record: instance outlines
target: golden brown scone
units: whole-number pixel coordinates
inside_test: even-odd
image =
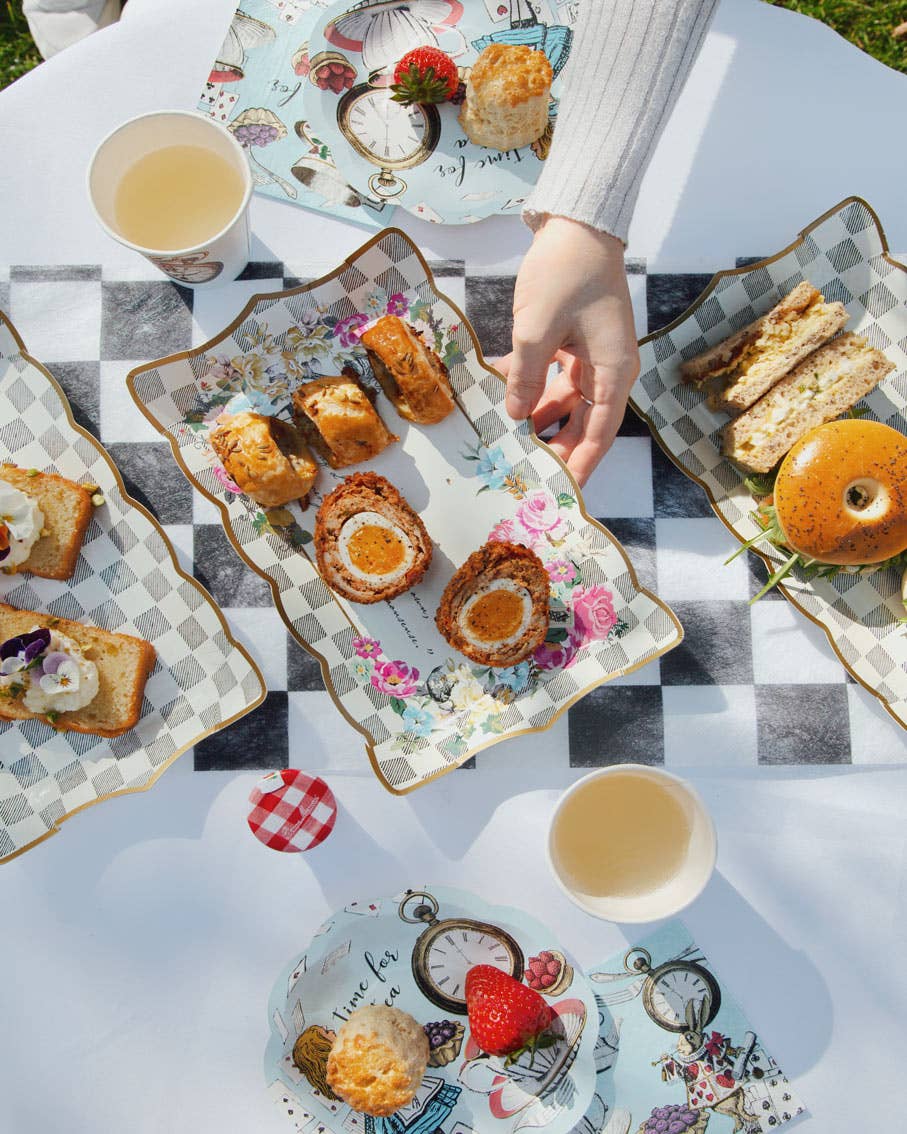
[[[479,55],[468,76],[464,103],[458,120],[468,138],[475,144],[505,151],[528,145],[540,138],[547,128],[550,90],[553,79],[552,67],[544,53],[525,46],[494,43],[485,48]]]
[[[307,498],[317,476],[318,467],[299,433],[292,425],[278,418],[251,412],[243,412],[236,414],[221,414],[209,435],[210,442],[228,474],[242,491],[264,507],[276,507],[294,500]]]
[[[141,713],[145,684],[155,665],[156,653],[150,643],[130,635],[115,633],[74,621],[0,604],[0,643],[42,627],[62,635],[74,642],[85,658],[95,663],[98,675],[98,691],[85,707],[60,713],[53,722],[56,729],[114,738],[134,727]],[[12,689],[0,697],[0,720],[46,719],[44,714],[29,711]]]
[[[366,349],[373,371],[384,391],[402,417],[420,424],[434,424],[446,417],[455,406],[449,383],[447,368],[435,352],[425,345],[420,334],[397,316],[387,314],[361,334],[360,341]]]
[[[411,1102],[422,1081],[429,1056],[429,1042],[423,1029],[413,1017],[399,1009],[382,1005],[372,1005],[356,1009],[338,1030],[327,1064],[327,1080],[333,1092],[355,1110],[376,1117],[387,1117]]]
[[[384,478],[373,473],[354,473],[323,500],[316,518],[314,541],[317,563],[323,579],[334,591],[353,602],[369,604],[396,597],[408,590],[422,579],[432,559],[433,547],[423,523],[396,488]]]
[[[31,549],[26,560],[16,567],[7,567],[8,573],[27,572],[41,577],[62,580],[69,578],[74,572],[85,534],[93,513],[92,494],[95,486],[87,487],[55,474],[20,468],[12,464],[5,464],[0,467],[0,479],[33,499],[43,514],[43,533]]]
[[[312,379],[295,391],[292,397],[294,422],[314,450],[333,468],[342,468],[371,459],[399,438],[389,431],[353,375],[345,372],[341,376]]]
[[[544,641],[548,628],[549,577],[541,560],[532,550],[521,545],[492,541],[474,552],[456,572],[445,589],[436,616],[436,625],[449,644],[470,659],[484,665],[501,668],[512,666],[528,658]]]

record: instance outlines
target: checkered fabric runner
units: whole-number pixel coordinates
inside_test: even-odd
[[[549,761],[583,768],[629,760],[677,767],[900,762],[907,756],[904,732],[874,697],[850,678],[819,630],[776,593],[750,607],[747,602],[765,583],[766,568],[751,554],[721,566],[738,543],[714,515],[703,490],[681,473],[653,440],[645,423],[629,409],[615,445],[585,490],[586,507],[622,542],[642,583],[671,606],[685,627],[682,645],[626,678],[601,686],[570,709],[565,731],[551,734]],[[194,293],[149,275],[152,269],[137,265],[134,278],[112,278],[96,266],[12,267],[0,275],[0,307],[11,315],[32,354],[43,361],[68,393],[78,422],[102,439],[121,470],[129,491],[153,510],[195,574],[217,599],[238,638],[248,645],[264,671],[270,692],[263,707],[195,748],[196,770],[307,766],[314,722],[322,736],[348,729],[324,691],[319,666],[286,632],[272,604],[270,587],[238,558],[226,538],[216,508],[192,489],[171,455],[170,448],[134,406],[123,381],[129,370],[149,360],[192,348],[217,334],[254,294],[288,288],[325,273],[327,262],[304,274],[279,262],[257,261],[229,288]],[[430,263],[438,288],[466,312],[489,359],[509,351],[513,277],[474,273],[459,261]],[[685,310],[709,283],[712,274],[662,273],[631,260],[629,280],[640,335],[664,326]],[[479,770],[496,759],[493,749],[476,757]],[[361,774],[372,775],[360,737]]]

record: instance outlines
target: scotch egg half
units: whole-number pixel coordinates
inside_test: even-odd
[[[529,657],[544,641],[548,627],[549,578],[541,561],[530,549],[516,544],[492,542],[473,553],[454,575],[445,590],[436,615],[436,625],[449,644],[473,661],[497,668],[510,667]]]
[[[353,602],[369,604],[398,596],[420,581],[432,560],[432,545],[422,521],[392,484],[384,478],[372,473],[357,473],[350,476],[324,499],[317,513],[314,537],[316,557],[322,578],[334,591]]]

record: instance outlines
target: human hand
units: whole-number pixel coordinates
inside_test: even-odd
[[[639,357],[621,241],[568,218],[550,216],[542,223],[520,268],[514,294],[513,351],[496,364],[507,380],[506,409],[518,421],[531,415],[537,433],[566,417],[568,421],[549,443],[568,466],[579,483],[584,484],[613,441],[622,420],[629,392],[639,372]],[[556,359],[561,371],[546,389],[547,367]]]

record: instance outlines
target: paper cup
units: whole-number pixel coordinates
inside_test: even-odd
[[[92,156],[87,175],[88,193],[98,222],[114,240],[143,255],[174,281],[193,288],[223,284],[235,279],[249,261],[250,252],[249,203],[253,188],[251,173],[243,148],[228,130],[200,113],[179,110],[148,113],[128,120],[103,139]],[[115,211],[116,192],[123,174],[142,157],[157,149],[181,145],[201,147],[214,151],[236,169],[242,179],[243,195],[234,215],[222,229],[202,243],[189,247],[164,249],[144,247],[125,238],[118,229]]]
[[[574,903],[593,916],[617,922],[634,923],[653,921],[673,915],[692,902],[702,892],[714,869],[717,853],[717,839],[714,824],[698,793],[681,779],[661,769],[635,764],[621,764],[595,771],[579,780],[560,797],[550,823],[547,849],[549,865],[559,886]],[[559,855],[558,842],[568,805],[593,784],[631,775],[667,791],[681,807],[689,834],[682,852],[682,861],[674,874],[654,889],[636,892],[631,895],[582,892]],[[629,847],[609,843],[608,831],[604,828],[596,840],[603,854],[626,854]],[[642,839],[646,835],[646,816],[644,812],[639,816],[637,829]]]

